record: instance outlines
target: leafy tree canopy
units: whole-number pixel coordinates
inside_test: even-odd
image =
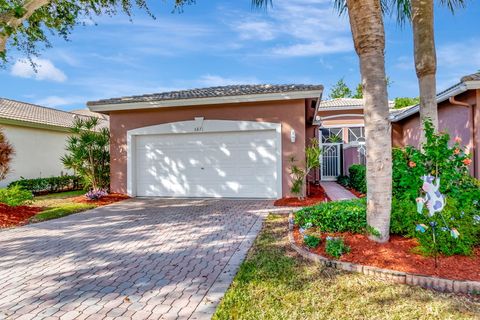
[[[350,88],[348,87],[343,78],[342,78],[337,81],[337,82],[331,89],[329,96],[331,99],[344,98],[348,98],[352,97],[352,92]]]
[[[414,98],[408,97],[398,97],[394,99],[394,108],[397,109],[403,108],[409,106],[415,105],[419,103],[419,99],[418,97]]]
[[[122,11],[131,17],[134,6],[144,10],[153,18],[145,0],[22,0],[0,0],[0,57],[5,62],[7,45],[18,50],[29,57],[36,54],[38,43],[42,43],[49,47],[48,34],[58,35],[67,39],[74,26],[83,24],[86,19],[91,19],[96,16],[105,15],[112,16]],[[174,10],[177,10],[186,4],[191,4],[195,0],[171,0]]]

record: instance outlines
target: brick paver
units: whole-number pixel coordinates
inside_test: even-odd
[[[56,220],[0,231],[0,319],[194,319],[209,318],[232,279],[252,242],[261,227],[262,218],[273,209],[270,201],[244,200],[185,200],[163,199],[134,199]]]

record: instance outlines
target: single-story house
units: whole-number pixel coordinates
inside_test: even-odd
[[[3,131],[8,141],[13,145],[15,152],[11,165],[11,173],[8,174],[6,179],[0,182],[0,187],[4,187],[11,182],[19,179],[22,177],[27,179],[44,177],[57,176],[64,174],[72,173],[65,169],[60,159],[65,153],[66,139],[70,134],[70,130],[76,117],[84,117],[86,116],[32,104],[3,98],[0,98],[0,127]],[[104,125],[109,125],[105,120]]]
[[[208,197],[279,198],[290,193],[290,159],[293,155],[300,160],[303,155],[307,138],[314,135],[313,114],[324,90],[322,85],[235,85],[103,100],[87,103],[91,111],[109,114],[111,135],[111,191],[137,196]]]
[[[319,139],[323,146],[322,158],[323,162],[319,172],[320,180],[335,180],[340,174],[348,174],[348,168],[353,164],[358,163],[365,164],[366,160],[364,121],[363,117],[364,103],[363,99],[340,98],[331,100],[321,101],[316,111],[314,123],[319,129]],[[448,132],[453,140],[456,137],[460,137],[468,152],[472,153],[472,163],[470,169],[473,176],[480,179],[480,156],[478,152],[480,148],[480,97],[480,73],[464,76],[459,83],[439,93],[437,97],[439,120],[439,130]],[[399,109],[393,109],[393,102],[390,102],[390,118],[392,125],[392,143],[394,147],[402,147],[408,145],[419,147],[420,129],[419,104]]]
[[[269,198],[278,198],[291,195],[290,190],[291,181],[290,170],[292,156],[303,161],[305,147],[311,139],[318,139],[323,150],[321,168],[315,175],[314,180],[334,180],[340,175],[345,173],[352,163],[365,163],[365,147],[362,99],[342,99],[321,101],[323,90],[322,85],[236,85],[100,100],[86,103],[91,111],[107,114],[110,120],[111,142],[111,191],[135,196]],[[453,89],[439,95],[441,128],[447,126],[452,135],[461,135],[472,148],[479,143],[472,134],[478,131],[469,119],[478,118],[479,112],[477,106],[480,95],[475,80],[465,79]],[[419,133],[418,118],[418,105],[400,110],[391,110],[393,145],[415,144],[414,136]],[[451,121],[447,119],[451,113],[464,115],[457,121]],[[457,107],[452,101],[470,103],[471,107]],[[479,159],[477,155],[474,160],[477,168]]]

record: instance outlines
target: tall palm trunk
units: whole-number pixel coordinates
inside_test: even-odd
[[[411,0],[412,20],[414,43],[414,55],[416,72],[419,84],[420,98],[420,117],[422,124],[425,120],[430,119],[436,131],[438,130],[438,115],[436,97],[436,54],[434,36],[434,5],[433,0]],[[421,142],[424,142],[424,134],[422,129]]]
[[[392,186],[391,129],[390,129],[387,88],[384,53],[385,43],[384,28],[380,0],[347,0],[347,6],[355,49],[359,57],[365,106],[364,108],[367,157],[367,223],[380,233],[376,236],[371,234],[372,239],[381,242],[385,242],[389,240]]]

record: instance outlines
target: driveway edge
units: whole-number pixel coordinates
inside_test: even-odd
[[[262,227],[264,219],[268,216],[268,212],[262,212],[243,239],[236,251],[231,257],[213,284],[209,289],[189,319],[195,320],[200,319],[210,319],[215,312],[218,305],[230,286],[241,265]]]

